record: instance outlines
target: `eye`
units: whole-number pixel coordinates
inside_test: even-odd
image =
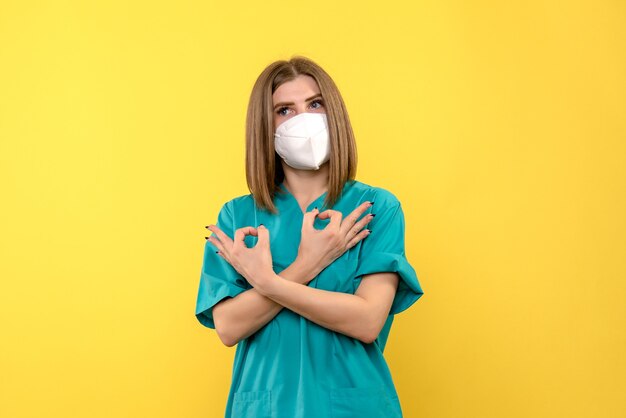
[[[318,103],[320,106],[315,107],[316,109],[322,106],[323,104],[322,100],[317,99],[319,100],[315,100],[310,104],[312,105],[316,103]]]
[[[280,108],[275,112],[279,115],[282,116],[286,115],[283,112],[282,114],[283,110],[288,109],[287,107],[282,107]]]

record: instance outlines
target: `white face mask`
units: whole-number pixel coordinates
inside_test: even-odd
[[[330,144],[326,113],[301,113],[281,123],[277,128],[275,134],[275,150],[285,162],[290,166],[297,169],[316,170],[330,158]]]

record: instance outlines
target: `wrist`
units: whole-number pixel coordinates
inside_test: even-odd
[[[300,279],[299,282],[306,284],[315,278],[320,272],[320,270],[317,265],[300,256],[299,255],[289,267],[294,269],[294,274]]]
[[[272,271],[264,275],[264,277],[256,288],[257,291],[264,296],[267,296],[271,292],[272,288],[280,278],[277,274]]]

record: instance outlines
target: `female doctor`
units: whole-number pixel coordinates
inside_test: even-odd
[[[390,191],[355,180],[357,158],[355,141],[345,104],[333,80],[321,67],[309,59],[297,56],[272,63],[260,74],[251,93],[247,115],[246,140],[246,175],[250,194],[235,197],[222,206],[215,225],[206,226],[212,233],[206,240],[195,314],[200,323],[215,330],[226,346],[237,345],[225,417],[245,418],[402,417],[401,405],[383,353],[394,315],[410,307],[423,293],[414,270],[406,258],[404,246],[404,215],[399,201]]]

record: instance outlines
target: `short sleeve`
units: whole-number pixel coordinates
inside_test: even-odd
[[[400,202],[396,201],[389,207],[379,211],[375,211],[376,216],[368,225],[372,232],[362,242],[356,274],[357,277],[367,274],[382,272],[397,272],[400,278],[397,289],[390,311],[390,316],[399,313],[407,309],[422,296],[423,292],[414,269],[406,258],[405,249],[405,225],[404,214]]]
[[[214,306],[223,299],[227,297],[234,297],[251,287],[248,283],[224,258],[215,252],[218,250],[211,242],[206,240],[205,245],[195,312],[196,317],[201,324],[209,328],[215,329],[215,325],[212,311]],[[232,239],[234,236],[234,225],[231,207],[232,201],[223,205],[218,215],[216,225]]]

